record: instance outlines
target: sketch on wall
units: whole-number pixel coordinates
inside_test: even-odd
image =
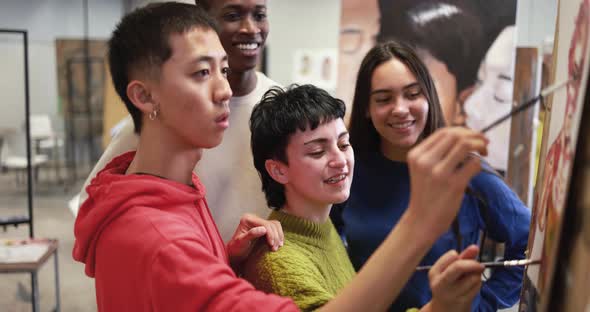
[[[337,75],[337,51],[334,49],[299,49],[294,52],[294,57],[293,82],[299,84],[312,84],[320,88],[322,88],[330,92],[334,91],[336,87]]]

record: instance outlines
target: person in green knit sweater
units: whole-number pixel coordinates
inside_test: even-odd
[[[311,85],[291,86],[286,91],[278,87],[270,89],[253,111],[250,120],[251,144],[255,166],[259,173],[269,207],[274,208],[268,219],[280,221],[284,235],[284,246],[274,253],[264,244],[258,243],[240,269],[241,274],[259,290],[291,297],[302,311],[314,311],[332,303],[336,306],[343,303],[333,298],[348,296],[348,310],[385,310],[394,299],[425,251],[419,251],[409,258],[394,251],[399,250],[412,254],[410,247],[401,244],[409,244],[395,239],[407,233],[398,232],[378,250],[357,275],[348,257],[343,243],[329,217],[331,205],[348,199],[354,165],[354,157],[347,130],[344,123],[345,106],[342,101],[334,98],[325,91]],[[457,311],[468,310],[472,299],[479,291],[483,266],[473,260],[479,249],[472,245],[460,255],[452,251],[440,258],[429,273],[434,299],[420,311]],[[444,131],[469,131],[457,129]]]

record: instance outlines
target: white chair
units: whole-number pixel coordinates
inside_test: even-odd
[[[35,143],[36,152],[39,154],[43,150],[51,150],[52,155],[56,155],[56,148],[63,146],[63,140],[56,135],[53,129],[50,117],[45,114],[34,114],[30,116],[30,134],[31,138]]]
[[[59,160],[60,154],[60,148],[64,146],[64,141],[55,132],[49,115],[45,114],[32,114],[30,117],[30,134],[34,149],[34,153],[40,156],[47,155],[55,172],[55,179],[59,182],[63,182],[61,177]]]
[[[22,155],[18,155],[12,152],[12,149],[8,145],[5,140],[1,140],[2,142],[0,145],[0,167],[3,172],[8,171],[14,171],[16,175],[16,180],[17,184],[26,183],[27,157]],[[33,178],[36,179],[38,176],[38,168],[44,164],[48,162],[48,155],[38,155],[33,153],[31,160],[31,165],[34,174]]]

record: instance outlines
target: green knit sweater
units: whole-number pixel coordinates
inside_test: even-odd
[[[335,296],[354,276],[355,272],[340,238],[330,220],[322,224],[317,223],[277,211],[273,211],[268,219],[280,221],[285,235],[284,245],[277,252],[272,252],[265,243],[257,244],[252,253],[242,268],[242,276],[249,281],[257,288],[266,292],[291,297],[302,311],[310,311],[320,308]]]

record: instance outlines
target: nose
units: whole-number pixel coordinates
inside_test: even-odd
[[[346,165],[347,161],[346,160],[345,153],[339,149],[336,149],[338,150],[334,152],[332,157],[329,162],[328,165],[333,168],[342,168]]]
[[[213,87],[213,99],[214,103],[221,104],[227,103],[233,94],[227,79],[223,74],[218,74]]]
[[[393,106],[392,107],[391,114],[396,117],[406,117],[409,113],[409,101],[405,100],[404,98],[400,96],[396,100]]]
[[[253,20],[251,16],[247,16],[242,19],[242,21],[240,25],[240,32],[245,33],[254,34],[260,32],[260,29]]]

